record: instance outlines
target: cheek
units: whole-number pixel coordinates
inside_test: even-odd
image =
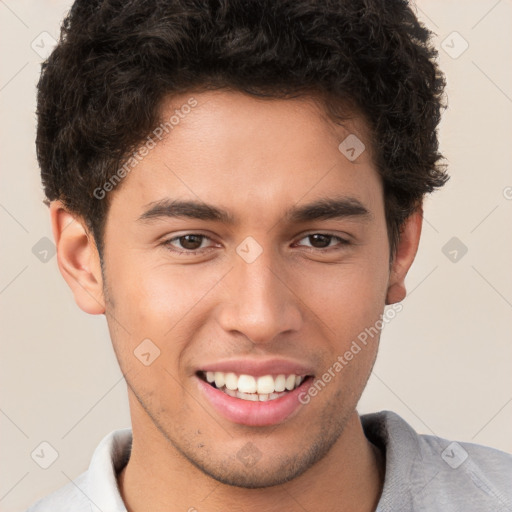
[[[331,274],[309,282],[308,291],[308,302],[323,322],[316,322],[323,330],[322,335],[324,347],[329,351],[325,353],[323,374],[318,377],[324,382],[332,382],[333,403],[338,406],[351,404],[355,407],[365,386],[376,358],[380,334],[380,320],[383,312],[386,286],[386,274],[377,266],[372,265],[370,257],[366,262],[362,259],[352,265],[348,265]]]
[[[114,284],[113,289],[117,314],[127,320],[135,329],[147,327],[162,336],[178,322],[182,320],[200,301],[219,279],[223,275],[211,267],[210,268],[187,265],[152,264],[143,258],[134,258],[129,260],[119,261],[111,275],[111,280]]]
[[[370,254],[356,258],[352,261],[343,264],[321,267],[302,273],[302,277],[297,282],[298,287],[297,294],[303,299],[305,304],[322,320],[326,327],[326,334],[339,336],[344,340],[356,336],[363,330],[376,322],[382,313],[384,307],[387,284],[387,266]]]
[[[115,267],[110,273],[110,281],[115,307],[110,310],[114,318],[109,318],[109,328],[116,353],[124,371],[132,369],[139,371],[140,363],[133,355],[143,350],[138,348],[148,338],[157,348],[148,347],[160,355],[150,367],[162,365],[177,379],[185,378],[186,367],[182,364],[189,346],[194,347],[190,342],[194,338],[202,338],[199,332],[206,325],[208,318],[210,299],[215,296],[216,287],[226,272],[225,268],[210,266],[153,264],[143,257],[122,260],[118,259]],[[165,372],[161,375],[153,373],[148,375],[152,381],[172,378]]]

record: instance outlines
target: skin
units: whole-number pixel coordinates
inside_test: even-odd
[[[194,371],[203,364],[230,358],[264,359],[278,356],[310,364],[319,378],[365,329],[378,321],[385,305],[405,298],[404,279],[417,251],[421,229],[421,208],[406,220],[396,254],[390,266],[382,182],[372,161],[363,120],[356,117],[342,126],[333,124],[313,98],[262,100],[229,90],[193,94],[199,104],[140,162],[111,195],[111,204],[106,223],[102,273],[96,246],[82,219],[70,212],[57,200],[50,205],[60,270],[72,290],[77,304],[89,314],[105,314],[118,361],[127,381],[133,432],[132,456],[117,481],[128,511],[198,510],[289,511],[373,511],[383,488],[383,455],[365,438],[356,408],[377,355],[378,337],[371,340],[315,398],[278,425],[252,427],[233,423],[218,413],[198,389]],[[237,220],[232,226],[219,221],[161,217],[143,221],[138,220],[151,203],[165,198],[203,201],[229,211]],[[284,211],[319,199],[344,196],[358,199],[370,215],[289,224]],[[350,132],[366,143],[366,150],[352,163],[337,148]],[[147,337],[159,348],[160,356],[146,367],[134,355],[135,348]],[[264,250],[250,265],[236,253],[237,246],[250,235]],[[195,239],[199,255],[175,254],[170,248],[185,251],[192,246],[168,239],[189,233],[207,235],[204,239]],[[236,455],[249,442],[262,454],[256,465],[247,468]],[[164,120],[189,99],[191,93],[170,100],[161,107]],[[334,237],[322,245],[307,236],[324,232],[350,241],[343,245]]]

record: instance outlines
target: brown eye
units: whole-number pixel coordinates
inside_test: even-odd
[[[331,241],[333,237],[332,235],[319,234],[315,234],[313,235],[309,235],[308,237],[313,247],[318,248],[324,248],[329,246]]]
[[[325,233],[314,233],[306,236],[301,240],[307,240],[310,244],[303,244],[307,247],[314,249],[322,249],[331,248],[336,249],[349,244],[350,242],[338,236]],[[338,243],[332,244],[333,241]]]
[[[181,236],[175,237],[163,242],[163,244],[170,250],[179,254],[194,254],[209,248],[203,245],[203,242],[210,240],[206,235],[189,233]]]
[[[195,250],[200,248],[204,236],[200,235],[190,234],[192,235],[185,235],[178,238],[177,239],[181,245],[182,248],[190,250]]]

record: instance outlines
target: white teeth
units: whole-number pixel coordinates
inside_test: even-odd
[[[223,387],[225,384],[225,377],[223,372],[215,372],[214,375],[214,379],[216,387],[219,388]]]
[[[268,394],[273,392],[275,388],[275,385],[274,380],[271,375],[267,375],[265,376],[259,377],[257,381],[257,393],[260,394]]]
[[[243,393],[239,391],[234,391],[223,388],[222,391],[234,397],[249,401],[269,401],[277,399],[286,394],[286,392],[279,393],[263,394],[255,394]]]
[[[281,374],[275,376],[267,375],[256,377],[246,374],[237,375],[233,372],[226,373],[218,371],[214,372],[208,370],[205,374],[206,381],[213,385],[214,382],[217,388],[227,392],[231,396],[238,396],[239,392],[244,399],[264,401],[274,399],[283,394],[283,392],[293,390],[301,384],[305,378],[294,374],[287,375]]]
[[[289,375],[286,380],[286,389],[291,391],[292,390],[295,388],[295,375]]]
[[[236,394],[237,397],[245,400],[252,401],[258,401],[258,395],[254,393],[246,393],[238,391]]]
[[[275,380],[275,391],[278,392],[283,392],[285,389],[286,378],[285,375],[281,375],[278,375]]]
[[[226,374],[225,375],[225,385],[228,389],[233,390],[237,390],[238,384],[238,379],[235,373],[228,373]]]
[[[238,391],[245,393],[256,393],[257,389],[256,379],[252,376],[243,374],[238,377]]]

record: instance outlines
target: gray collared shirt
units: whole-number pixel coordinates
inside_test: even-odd
[[[385,411],[360,416],[366,436],[384,452],[386,460],[384,487],[376,512],[425,512],[429,511],[456,512],[512,512],[512,455],[491,448],[469,443],[453,442],[430,435],[419,435],[399,416],[392,412]],[[127,512],[117,486],[117,476],[129,458],[132,436],[131,428],[112,431],[103,439],[95,450],[88,470],[71,482],[34,504],[27,512]]]

